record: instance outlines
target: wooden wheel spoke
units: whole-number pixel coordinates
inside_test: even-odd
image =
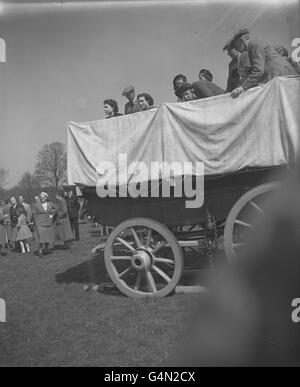
[[[152,251],[152,254],[154,254],[158,252],[160,250],[167,245],[167,242],[165,241],[163,242],[158,242],[158,243],[154,248]]]
[[[254,226],[244,221],[237,219],[236,219],[234,223],[244,227],[250,228],[254,228],[252,227]]]
[[[110,258],[112,261],[117,260],[124,260],[126,261],[131,260],[132,257],[130,256],[111,256]]]
[[[142,246],[142,244],[139,237],[137,233],[133,227],[130,228],[130,229],[133,235],[137,248],[141,248]]]
[[[147,280],[148,284],[148,288],[151,293],[156,293],[157,291],[156,285],[153,277],[151,272],[150,271],[146,271]]]
[[[146,248],[149,248],[150,246],[152,235],[152,229],[149,228],[147,233],[146,242],[145,244]]]
[[[129,266],[129,267],[119,274],[118,275],[119,280],[120,279],[132,269],[132,266]]]
[[[154,257],[154,260],[155,262],[164,263],[174,266],[174,264],[175,264],[173,260],[165,258],[158,257]]]
[[[142,273],[140,270],[137,274],[136,282],[135,283],[134,290],[138,290],[141,282],[142,277]]]
[[[252,206],[253,207],[259,212],[262,214],[264,213],[264,212],[260,206],[255,202],[252,200],[251,199],[250,203]]]
[[[130,251],[135,252],[135,250],[133,246],[129,243],[123,239],[119,237],[117,237],[117,240],[122,244],[127,247]]]
[[[164,279],[165,279],[166,282],[169,283],[171,282],[171,278],[163,271],[159,268],[157,266],[153,265],[152,267],[154,271],[158,274]]]

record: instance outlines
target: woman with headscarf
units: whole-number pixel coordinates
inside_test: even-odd
[[[34,206],[34,219],[37,230],[37,234],[39,242],[39,257],[42,258],[44,252],[46,255],[49,251],[49,243],[54,244],[54,239],[53,218],[57,207],[52,203],[48,199],[48,194],[43,191],[40,195],[40,202],[36,202]]]
[[[69,246],[70,242],[74,239],[70,223],[68,216],[68,209],[67,202],[65,198],[65,194],[64,191],[57,191],[56,198],[58,202],[57,209],[55,216],[54,224],[55,238],[55,242],[60,241],[64,243],[65,249],[69,249],[70,245]]]

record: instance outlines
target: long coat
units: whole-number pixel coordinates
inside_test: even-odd
[[[3,208],[0,208],[0,246],[4,245],[6,242],[6,232],[4,224],[4,213]]]
[[[37,236],[40,243],[54,243],[54,237],[53,218],[57,208],[52,202],[47,202],[47,207],[46,212],[41,203],[35,203],[34,208],[34,219],[37,229]]]
[[[245,90],[256,86],[261,83],[265,83],[277,76],[292,75],[297,75],[297,74],[293,66],[289,63],[287,59],[283,57],[270,45],[265,43],[258,40],[250,40],[248,47],[248,53],[250,64],[250,73],[246,80],[242,84]]]
[[[80,205],[77,196],[74,195],[74,193],[71,197],[67,196],[66,199],[68,215],[70,219],[75,218],[77,218],[79,215]]]
[[[55,240],[65,242],[73,240],[73,235],[70,223],[68,216],[68,210],[67,203],[65,199],[61,199],[63,200],[57,205],[57,210],[54,223]]]
[[[12,206],[10,207],[9,212],[10,216],[11,232],[11,241],[14,242],[16,241],[17,234],[17,230],[18,218],[17,211],[19,208],[23,208],[24,211],[24,207],[22,205],[18,204],[14,206]]]
[[[22,241],[27,240],[32,238],[32,234],[27,224],[27,220],[26,215],[23,214],[18,217],[17,231],[16,238],[17,241]]]

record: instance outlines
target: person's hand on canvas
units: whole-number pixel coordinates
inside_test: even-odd
[[[245,91],[243,87],[241,86],[235,89],[231,92],[231,96],[232,98],[236,98],[238,97]]]

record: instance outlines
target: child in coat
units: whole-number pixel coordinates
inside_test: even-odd
[[[29,240],[32,238],[32,234],[27,224],[27,221],[25,213],[25,209],[21,208],[18,208],[17,211],[18,218],[17,229],[16,240],[19,241],[22,252],[21,254],[25,254],[30,252]]]

